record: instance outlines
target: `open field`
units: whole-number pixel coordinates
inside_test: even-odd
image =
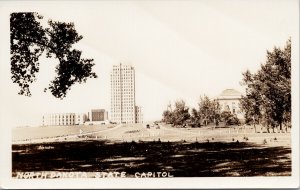
[[[181,141],[192,142],[237,142],[235,141],[244,142],[248,142],[273,146],[288,146],[289,148],[291,142],[290,133],[255,133],[253,128],[249,126],[243,127],[222,127],[216,128],[212,127],[192,128],[174,128],[168,125],[160,125],[160,128],[154,127],[146,128],[144,124],[134,124],[126,125],[121,125],[73,126],[51,126],[45,127],[23,128],[17,128],[13,130],[13,144],[41,143],[46,142],[94,140],[108,140],[116,142],[147,141],[155,141],[169,142]]]
[[[41,139],[45,140],[49,138],[61,137],[68,136],[79,135],[81,130],[85,133],[97,132],[107,130],[116,127],[116,125],[87,125],[89,126],[83,125],[75,125],[73,126],[50,126],[30,127],[16,128],[12,129],[12,134],[13,142],[17,142],[21,141],[29,142],[30,140],[37,139]]]
[[[170,172],[174,177],[229,176],[286,176],[291,175],[291,133],[254,133],[252,127],[224,127],[216,128],[212,127],[194,128],[173,128],[167,125],[147,128],[139,123],[131,125],[75,126],[66,126],[30,128],[18,128],[13,130],[12,161],[12,175],[16,177],[16,172],[47,171],[72,172],[126,172],[128,177],[134,177],[135,172],[159,172],[163,171]]]

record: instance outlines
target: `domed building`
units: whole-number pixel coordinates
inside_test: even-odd
[[[241,120],[244,119],[244,116],[240,108],[240,102],[242,95],[243,94],[234,89],[225,89],[217,98],[217,99],[220,105],[221,111],[221,112],[225,111],[229,111],[233,114],[237,116],[237,118]]]

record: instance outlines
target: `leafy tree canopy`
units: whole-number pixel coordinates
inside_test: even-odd
[[[163,113],[163,118],[162,120],[167,123],[171,124],[174,126],[185,126],[187,125],[193,127],[201,127],[203,123],[206,125],[212,122],[216,122],[217,126],[220,120],[220,106],[217,100],[212,100],[208,98],[210,97],[205,96],[201,96],[198,104],[199,108],[199,111],[195,108],[190,109],[186,105],[185,101],[183,100],[179,100],[174,103],[174,107],[173,110],[171,104],[169,104],[167,109]]]
[[[204,120],[204,124],[206,125],[211,122],[213,122],[219,120],[220,120],[220,106],[218,101],[216,100],[212,100],[207,96],[205,95],[200,97],[200,100],[198,104],[199,106],[199,113],[203,119]]]
[[[261,68],[256,73],[252,74],[248,69],[243,75],[243,84],[246,85],[246,96],[242,97],[241,104],[242,108],[245,112],[246,120],[253,120],[254,124],[260,121],[268,126],[272,126],[273,127],[278,126],[282,127],[282,124],[286,124],[290,122],[291,110],[291,39],[289,39],[283,49],[276,47],[274,47],[273,51],[267,51],[267,61],[263,64],[261,64]]]
[[[87,78],[97,78],[97,74],[92,71],[92,67],[94,66],[93,59],[85,59],[81,57],[82,52],[80,50],[72,49],[72,45],[80,41],[83,37],[76,32],[74,23],[68,23],[49,20],[48,23],[48,27],[44,28],[41,24],[42,16],[37,13],[30,12],[26,13],[12,13],[10,19],[10,34],[11,56],[11,70],[13,83],[17,83],[20,88],[19,95],[31,96],[30,88],[30,84],[36,81],[36,75],[39,71],[40,65],[39,59],[45,51],[47,58],[53,58],[58,59],[59,63],[56,67],[55,72],[57,74],[45,90],[49,89],[55,98],[64,98],[73,84],[78,83],[86,82]]]

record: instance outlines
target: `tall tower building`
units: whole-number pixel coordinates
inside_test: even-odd
[[[133,67],[129,65],[124,65],[120,64],[118,65],[114,65],[111,74],[111,117],[110,117],[112,122],[121,123],[136,123],[135,98],[135,71]]]

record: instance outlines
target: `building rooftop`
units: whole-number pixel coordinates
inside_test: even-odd
[[[91,109],[92,112],[105,112],[105,109]]]
[[[218,99],[228,99],[237,98],[241,98],[242,95],[243,94],[238,91],[234,89],[225,89],[218,97]]]

